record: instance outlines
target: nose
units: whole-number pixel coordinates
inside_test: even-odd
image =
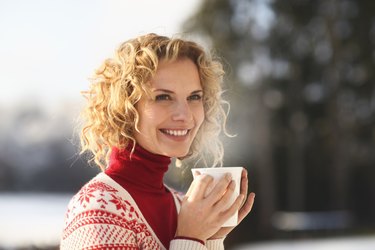
[[[192,110],[187,101],[179,101],[175,103],[172,118],[173,121],[182,121],[186,122],[187,121],[191,121],[193,118]]]

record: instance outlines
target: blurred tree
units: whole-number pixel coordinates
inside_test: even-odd
[[[329,0],[310,1],[306,0],[230,0],[205,0],[195,15],[186,22],[184,29],[202,37],[210,46],[214,47],[227,62],[229,88],[228,95],[232,108],[230,128],[238,131],[239,137],[227,143],[227,164],[247,163],[257,194],[255,212],[251,219],[257,223],[252,235],[256,237],[272,237],[272,216],[276,210],[298,211],[350,210],[359,219],[365,210],[367,224],[375,225],[375,184],[371,181],[375,176],[374,164],[375,160],[375,88],[374,84],[375,44],[375,1]],[[246,219],[247,230],[242,230],[243,234],[238,233],[237,240],[247,240],[252,236],[245,232],[255,225]],[[368,181],[366,185],[353,179],[358,178]]]
[[[66,140],[57,140],[48,142],[48,146],[50,149],[50,160],[48,164],[31,173],[28,190],[43,192],[56,192],[75,193],[89,180],[100,172],[98,167],[91,167],[88,165],[86,157],[79,155],[78,150],[72,143]]]
[[[0,191],[9,191],[13,190],[16,183],[16,176],[11,165],[9,163],[5,162],[3,162],[0,158]]]
[[[15,109],[3,125],[0,136],[0,191],[33,192],[76,192],[86,182],[99,172],[99,168],[93,168],[89,167],[84,157],[79,155],[77,145],[79,145],[77,138],[72,135],[72,120],[75,118],[74,109],[68,109],[65,107],[75,106],[75,103],[65,103],[62,108],[72,112],[55,110],[52,115],[47,112],[45,108],[36,104],[23,105]]]

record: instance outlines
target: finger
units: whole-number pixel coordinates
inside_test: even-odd
[[[200,175],[196,177],[193,182],[193,186],[190,193],[189,194],[188,199],[190,200],[203,199],[205,195],[207,187],[210,185],[214,178],[208,175]]]
[[[194,180],[191,184],[184,197],[184,199],[186,199],[190,196],[195,184]]]
[[[198,171],[194,171],[193,174],[194,178],[195,177],[199,175],[200,175],[202,174]]]
[[[190,196],[192,191],[194,187],[194,183],[195,184],[197,183],[193,181],[190,186],[188,190],[185,195],[185,199],[186,198]],[[193,176],[195,177],[201,174],[199,171],[193,171]]]
[[[232,179],[231,175],[229,173],[225,173],[227,174],[223,175],[212,190],[207,196],[207,200],[210,204],[214,204],[219,200],[220,200],[226,191]]]
[[[249,214],[252,209],[255,199],[255,192],[254,194],[253,192],[249,194],[249,197],[248,197],[246,202],[242,207],[239,212],[238,217],[238,223],[239,223]]]
[[[245,169],[243,169],[241,179],[240,195],[241,194],[245,195],[243,196],[246,197],[247,197],[248,189],[248,183],[247,170]],[[244,199],[242,204],[241,204],[242,206],[245,202],[245,199]]]
[[[229,204],[233,194],[234,193],[236,184],[235,181],[232,180],[229,185],[225,193],[218,202],[214,205],[216,210],[221,211],[222,211],[229,207]]]
[[[244,198],[244,197],[241,193],[236,199],[234,203],[226,210],[221,213],[222,218],[226,219],[224,221],[224,222],[236,213],[239,209],[241,205]]]

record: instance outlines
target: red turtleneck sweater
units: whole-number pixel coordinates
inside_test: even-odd
[[[123,187],[133,198],[137,204],[143,215],[164,246],[169,250],[169,245],[175,234],[177,225],[177,212],[173,197],[169,190],[164,186],[163,179],[166,172],[171,161],[169,157],[153,154],[149,152],[137,145],[130,159],[130,150],[126,149],[120,150],[114,147],[110,159],[110,163],[105,173]]]

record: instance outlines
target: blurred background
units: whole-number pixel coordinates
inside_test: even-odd
[[[78,154],[78,143],[76,137],[76,120],[83,102],[80,91],[87,89],[88,79],[96,67],[122,42],[137,35],[152,32],[164,35],[182,34],[205,45],[223,60],[227,74],[225,80],[225,96],[231,103],[228,131],[239,136],[224,140],[226,152],[224,166],[244,166],[248,169],[251,190],[257,194],[253,211],[226,239],[227,249],[375,249],[375,58],[375,2],[367,0],[163,0],[154,1],[108,0],[53,1],[41,0],[0,1],[0,249],[57,249],[65,211],[69,199],[86,182],[98,173],[97,169],[86,164],[86,159]],[[177,189],[186,190],[191,180],[190,170],[171,167],[166,181]]]

